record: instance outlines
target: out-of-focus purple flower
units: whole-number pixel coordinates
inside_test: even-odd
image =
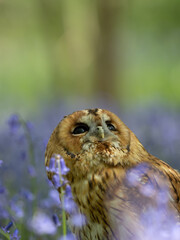
[[[143,238],[141,239],[148,240],[152,240],[150,239],[159,240],[167,240],[171,239],[175,240],[179,240],[180,232],[180,227],[177,223],[175,216],[169,211],[168,210],[164,211],[166,209],[161,209],[160,207],[156,208],[151,208],[142,215],[141,222],[144,230],[143,231]]]
[[[152,183],[148,182],[149,183],[143,184],[140,186],[140,193],[145,196],[148,197],[153,197],[154,194],[155,196],[155,192],[156,192],[154,187]]]
[[[31,177],[36,177],[36,170],[33,165],[29,165],[28,168],[28,172]]]
[[[26,160],[27,156],[27,153],[24,151],[23,150],[20,154],[20,158],[22,161]]]
[[[77,207],[75,202],[74,202],[72,194],[70,185],[67,185],[66,188],[64,198],[64,207],[65,211],[69,213],[70,214],[74,214],[72,213],[76,212]]]
[[[76,240],[75,236],[72,234],[70,233],[65,236],[60,237],[58,240]]]
[[[29,224],[30,229],[35,233],[39,235],[50,234],[48,235],[53,235],[55,234],[57,229],[51,217],[48,216],[48,215],[41,211],[38,211],[33,217],[30,221]]]
[[[61,173],[61,175],[65,175],[69,172],[69,168],[67,168],[63,158],[60,155],[56,154],[55,156],[51,157],[49,164],[48,168],[47,166],[46,169],[49,172],[57,173],[58,174],[60,170]],[[58,165],[58,161],[60,161],[60,169],[59,169]]]
[[[14,235],[10,235],[10,239],[13,240],[20,240],[21,238],[21,236],[19,234],[18,228],[17,230],[16,228],[13,234]]]
[[[29,201],[32,201],[36,198],[35,197],[32,193],[32,192],[27,189],[21,189],[20,194],[22,197]]]
[[[0,166],[1,168],[3,164],[3,160],[0,160]]]
[[[58,214],[53,214],[52,218],[54,223],[56,226],[57,227],[61,226],[61,224],[57,215]]]
[[[156,199],[158,206],[167,206],[169,199],[170,201],[169,197],[170,199],[169,189],[168,189],[164,187],[165,188],[159,189]]]
[[[68,183],[66,186],[65,192],[65,196],[66,200],[68,198],[73,198],[72,194],[71,187]]]
[[[55,157],[51,157],[49,164],[49,165],[50,166],[46,167],[46,171],[56,173],[58,173],[56,165],[56,161]]]
[[[11,133],[14,134],[15,134],[21,125],[19,117],[17,114],[13,114],[10,118],[9,117],[8,124],[10,128]]]
[[[57,191],[53,189],[52,188],[49,192],[49,196],[53,201],[55,204],[55,205],[59,206],[60,204],[60,200],[58,191]]]
[[[86,223],[86,217],[83,215],[79,213],[75,214],[73,214],[70,219],[71,224],[74,226],[81,227],[85,225]]]
[[[6,192],[6,188],[4,186],[0,185],[0,194],[4,194]]]
[[[20,145],[23,145],[26,141],[26,137],[24,133],[20,135],[19,135],[17,139],[17,143]]]
[[[27,127],[29,131],[33,131],[32,130],[34,127],[33,123],[29,121],[26,122],[26,127]]]
[[[53,189],[50,190],[48,196],[49,194],[48,198],[42,200],[42,206],[48,208],[54,207],[58,207],[59,209],[61,202],[59,196],[59,194],[57,190]]]
[[[146,173],[148,169],[148,164],[142,163],[144,164],[139,164],[135,167],[131,169],[127,172],[126,178],[128,182],[131,186],[137,186],[141,180],[142,175]]]
[[[70,169],[66,167],[66,165],[64,160],[61,156],[60,161],[61,169],[61,173],[62,175],[66,175],[69,171]]]
[[[58,174],[54,174],[56,175],[53,175],[52,180],[53,183],[55,188],[57,189],[63,185],[60,183],[60,178]]]
[[[13,222],[11,221],[4,227],[2,227],[2,230],[7,233],[9,233],[10,228],[13,226]]]
[[[0,219],[8,219],[10,216],[7,210],[6,210],[0,206]]]
[[[24,211],[22,206],[23,205],[19,203],[19,204],[12,201],[10,205],[11,205],[11,210],[15,213],[15,217],[19,219],[24,217]]]

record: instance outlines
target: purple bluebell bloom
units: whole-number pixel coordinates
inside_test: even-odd
[[[3,164],[3,160],[0,160],[0,166],[1,168]]]
[[[32,130],[34,127],[33,123],[31,121],[27,121],[26,123],[26,127],[27,127],[29,131],[33,131]]]
[[[58,173],[56,164],[56,160],[55,157],[51,157],[49,164],[48,168],[47,166],[46,169],[48,172]]]
[[[20,154],[20,157],[22,161],[26,160],[27,156],[27,155],[26,151],[22,151]]]
[[[65,236],[63,236],[58,239],[59,240],[76,240],[75,236],[73,234],[69,233]]]
[[[72,194],[71,187],[68,183],[66,186],[65,193],[65,198],[73,198]]]
[[[65,211],[69,213],[69,214],[73,214],[76,210],[77,207],[73,199],[71,198],[65,198],[64,207]]]
[[[33,165],[29,165],[28,168],[28,172],[31,177],[36,177],[36,170],[34,166]]]
[[[15,114],[11,116],[8,121],[8,124],[10,128],[11,133],[14,134],[16,133],[20,126],[21,125],[20,120],[18,115]]]
[[[58,191],[55,189],[50,189],[48,196],[48,198],[42,200],[41,202],[42,206],[50,209],[51,208],[55,207],[60,208],[61,201],[60,200]]]
[[[52,217],[54,223],[57,227],[61,226],[61,224],[57,215],[58,214],[53,214]]]
[[[55,188],[57,189],[63,185],[60,183],[60,178],[58,174],[54,174],[52,178],[52,182],[53,182]]]
[[[53,203],[54,201],[54,205],[59,206],[61,202],[60,201],[59,195],[58,191],[57,191],[53,189],[52,188],[49,192],[49,198],[52,199]]]
[[[64,207],[65,211],[66,211],[70,214],[74,214],[72,213],[76,212],[77,208],[77,206],[73,199],[73,195],[72,194],[70,185],[67,185],[65,190],[64,201]]]
[[[11,205],[11,209],[14,213],[16,218],[19,219],[23,218],[24,216],[24,212],[23,207],[21,203],[16,203],[12,201],[10,204]]]
[[[66,175],[69,171],[70,169],[66,167],[66,165],[64,160],[61,156],[60,160],[61,168],[61,173],[62,175]]]
[[[27,200],[29,201],[33,201],[35,197],[32,192],[27,189],[21,189],[20,193],[22,197],[23,197]]]
[[[131,169],[127,172],[126,178],[128,182],[131,186],[137,186],[138,184],[141,180],[142,175],[146,173],[149,167],[148,164],[142,163],[143,164],[139,164],[135,167]]]
[[[4,186],[0,185],[0,194],[4,194],[6,192],[6,188]]]
[[[50,217],[45,213],[41,211],[38,211],[29,222],[29,226],[32,231],[38,235],[42,235],[46,234],[53,235],[56,233],[57,228],[54,223],[51,217]]]
[[[16,228],[13,234],[14,235],[10,235],[10,239],[13,240],[20,240],[21,238],[21,236],[19,234],[18,228],[17,230]]]
[[[4,227],[2,227],[2,230],[7,233],[9,233],[10,228],[13,226],[13,222],[11,221]]]
[[[74,226],[81,227],[85,225],[86,223],[86,218],[83,214],[77,213],[78,214],[73,214],[70,219],[71,224]]]

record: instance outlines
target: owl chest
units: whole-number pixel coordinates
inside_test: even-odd
[[[87,224],[80,229],[74,229],[74,232],[76,232],[76,235],[80,235],[79,239],[88,239],[86,240],[95,239],[106,239],[106,237],[105,237],[107,233],[105,232],[106,226],[104,225],[108,224],[108,221],[107,212],[105,208],[104,201],[106,189],[105,190],[105,185],[103,185],[101,179],[96,179],[100,176],[97,177],[93,176],[94,177],[88,176],[88,178],[81,181],[76,182],[71,185],[72,191],[74,198],[74,199],[78,206],[80,213],[84,215],[86,219]]]
[[[105,185],[104,185],[100,179],[101,178],[97,179],[100,181],[95,180],[94,177],[89,177],[88,179],[84,179],[80,181],[76,182],[71,185],[73,195],[76,202],[81,211],[87,215],[87,217],[93,218],[91,214],[91,211],[99,211],[100,215],[101,214],[104,209],[104,203],[103,203],[105,195],[106,189]]]

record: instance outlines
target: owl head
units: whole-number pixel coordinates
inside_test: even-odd
[[[98,166],[101,164],[114,165],[114,166],[118,164],[127,165],[130,163],[126,161],[128,155],[128,160],[131,152],[131,148],[134,148],[134,144],[139,145],[135,147],[137,149],[142,146],[135,136],[125,124],[113,113],[109,111],[101,109],[89,109],[75,112],[63,118],[61,122],[57,126],[53,132],[48,143],[45,156],[46,158],[46,165],[48,165],[50,157],[54,154],[59,154],[63,157],[65,161],[67,166],[72,169],[77,166],[82,166],[87,169],[91,167]]]

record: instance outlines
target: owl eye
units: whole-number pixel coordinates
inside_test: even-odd
[[[108,121],[107,120],[106,124],[109,130],[112,131],[116,131],[116,129],[113,124]]]
[[[88,131],[89,131],[89,127],[85,124],[81,123],[76,127],[75,128],[72,133],[76,135],[84,133]]]

